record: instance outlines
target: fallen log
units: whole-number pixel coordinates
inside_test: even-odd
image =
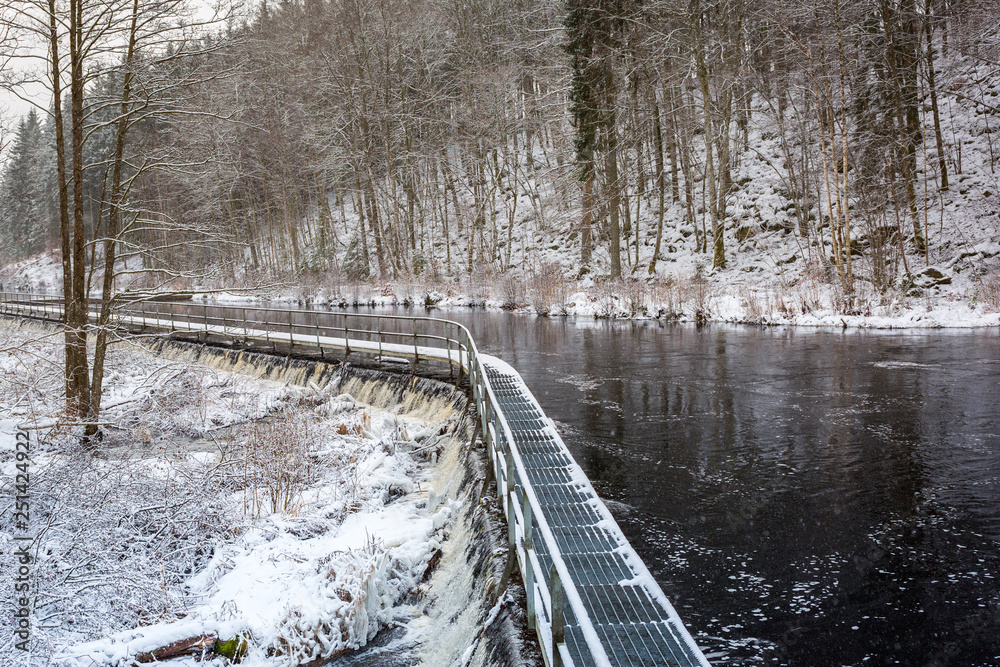
[[[136,663],[148,663],[165,660],[188,655],[200,655],[213,654],[218,638],[215,634],[205,634],[176,641],[161,647],[137,654],[134,659]]]

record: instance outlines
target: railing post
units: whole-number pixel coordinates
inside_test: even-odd
[[[446,323],[443,329],[445,329],[444,333],[445,343],[449,369],[449,379],[454,378],[454,364],[451,355],[451,339],[450,326]]]
[[[516,502],[515,489],[513,456],[511,443],[507,443],[504,454],[506,471],[505,480],[505,502],[508,518],[508,544],[510,549],[516,549],[516,514],[513,507]]]
[[[322,359],[324,356],[321,342],[320,327],[319,323],[320,315],[320,311],[314,311],[314,321],[316,332],[317,342],[317,346],[320,352]]]
[[[559,651],[559,646],[565,642],[565,593],[554,562],[550,568],[549,579],[549,587],[551,603],[551,613],[552,667],[563,667],[562,658]]]
[[[418,322],[414,320],[413,325],[413,334],[414,356],[414,372],[416,369],[416,367],[419,361],[418,344],[418,333],[417,335]]]
[[[523,530],[524,534],[523,542],[524,552],[524,578],[526,594],[526,601],[527,623],[529,629],[536,629],[534,566],[531,557],[533,550],[533,536],[532,525],[533,519],[531,506],[528,496],[522,492],[522,514],[524,522]]]
[[[344,318],[344,334],[345,348],[344,361],[345,363],[351,351],[350,348],[349,342],[348,323],[347,316],[345,313]]]

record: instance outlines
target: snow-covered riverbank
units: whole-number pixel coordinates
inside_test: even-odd
[[[744,265],[721,271],[707,270],[695,255],[678,257],[665,277],[628,277],[620,281],[601,281],[588,276],[580,280],[567,279],[560,270],[517,272],[497,275],[486,273],[449,280],[429,278],[362,282],[345,281],[332,277],[238,289],[216,280],[187,289],[197,300],[228,304],[280,304],[290,307],[313,305],[332,307],[375,306],[412,306],[418,308],[481,308],[542,315],[621,319],[653,319],[677,322],[707,322],[890,329],[911,328],[963,328],[1000,326],[1000,282],[991,269],[1000,259],[1000,243],[987,242],[956,254],[940,267],[917,269],[910,286],[876,294],[869,283],[857,281],[855,294],[846,298],[836,282],[804,267],[786,267],[778,276]],[[51,252],[3,268],[0,283],[17,289],[44,291],[60,284],[60,264]]]
[[[60,427],[61,337],[55,330],[0,320],[0,449],[7,502],[13,493],[15,436],[19,427],[45,426],[33,431],[30,494],[34,540],[32,645],[37,661],[71,665],[111,664],[182,639],[205,636],[247,644],[246,665],[297,665],[360,647],[384,628],[404,628],[409,645],[425,641],[430,622],[422,595],[461,505],[432,479],[437,458],[456,438],[467,439],[458,409],[446,403],[383,410],[363,404],[364,383],[354,380],[304,388],[153,356],[146,349],[117,346],[110,355],[103,422],[110,423],[96,453],[83,451],[67,429]],[[0,599],[10,608],[15,595],[12,576],[0,578]],[[0,545],[7,561],[12,555],[12,525],[0,525]],[[0,652],[13,656],[12,632],[3,631]]]
[[[735,289],[709,277],[675,282],[637,281],[582,286],[577,284],[562,289],[560,298],[544,299],[524,289],[516,300],[504,295],[496,285],[463,291],[455,289],[409,283],[387,283],[383,285],[352,285],[347,288],[275,288],[258,291],[207,291],[194,295],[199,300],[223,304],[280,304],[290,307],[313,306],[338,307],[401,306],[446,311],[451,308],[480,308],[541,315],[610,319],[664,320],[673,322],[728,323],[890,329],[917,328],[971,328],[1000,326],[1000,290],[996,294],[989,288],[970,288],[964,292],[935,290],[911,296],[898,294],[867,300],[860,298],[847,305],[831,286],[814,284],[791,288],[738,285]]]

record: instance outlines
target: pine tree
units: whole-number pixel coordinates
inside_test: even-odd
[[[48,238],[44,210],[42,174],[42,136],[41,125],[37,114],[33,108],[29,114],[20,120],[12,146],[9,160],[3,172],[0,188],[0,222],[6,231],[2,250],[14,259],[24,258],[42,250]]]

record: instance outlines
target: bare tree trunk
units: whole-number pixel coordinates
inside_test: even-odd
[[[118,239],[120,231],[122,172],[126,134],[128,129],[134,59],[136,44],[139,0],[133,0],[132,15],[121,97],[120,111],[116,131],[116,140],[112,168],[112,180],[107,223],[107,237],[104,242],[104,272],[100,310],[97,327],[90,393],[89,420],[98,421],[101,405],[105,363],[111,315],[114,304],[114,269]],[[88,423],[85,434],[89,438],[96,434],[97,426]]]
[[[448,191],[447,175],[445,171],[446,167],[443,163],[444,155],[438,163],[440,168],[444,191],[440,196],[442,211],[442,231],[444,238],[446,253],[446,273],[450,275],[452,263],[451,254],[452,245],[448,219]]]
[[[298,234],[298,221],[291,191],[286,174],[285,161],[282,157],[280,180],[281,178],[281,191],[283,226],[287,232],[285,236],[289,242],[292,255],[292,273],[296,274],[302,267],[300,245]]]
[[[54,116],[59,206],[61,251],[62,255],[63,301],[66,320],[64,324],[64,346],[65,354],[64,365],[66,404],[67,412],[72,414],[75,400],[73,378],[76,364],[74,341],[69,315],[73,307],[73,298],[71,232],[69,212],[69,198],[67,178],[65,137],[62,107],[62,92],[60,74],[61,69],[55,0],[48,0],[49,36],[49,63],[54,102]]]
[[[606,201],[609,209],[610,259],[610,274],[612,279],[617,279],[621,277],[621,229],[619,219],[621,203],[617,159],[617,131],[613,122],[610,122],[606,129],[605,174]]]
[[[695,52],[696,68],[702,95],[704,138],[706,160],[705,167],[705,178],[707,185],[708,206],[712,224],[713,268],[726,268],[723,232],[718,206],[719,198],[716,169],[713,153],[713,124],[714,106],[710,90],[708,69],[705,59],[702,38],[700,4],[696,3],[696,12],[693,18],[695,27]]]
[[[916,203],[916,142],[920,132],[916,79],[916,68],[917,64],[916,43],[918,32],[914,25],[915,18],[915,0],[902,0],[897,8],[888,5],[887,0],[883,0],[883,12],[887,34],[888,63],[894,91],[895,118],[897,125],[899,160],[903,181],[904,192],[912,224],[914,241],[918,251],[923,252],[925,241],[921,232]]]
[[[85,237],[83,195],[84,90],[83,45],[83,0],[70,0],[70,40],[71,136],[73,196],[73,221],[71,246],[72,260],[71,295],[67,303],[66,324],[71,334],[66,356],[73,359],[70,371],[70,384],[73,396],[68,400],[71,414],[83,419],[88,414],[90,407],[89,366],[87,356],[87,330],[89,307],[85,285]]]
[[[378,277],[383,280],[386,276],[386,257],[384,243],[375,192],[371,174],[365,174],[364,187],[362,194],[368,225],[374,237],[376,249],[376,258],[378,269]]]
[[[678,132],[678,147],[680,154],[681,167],[684,177],[684,194],[685,216],[685,224],[693,226],[696,238],[696,246],[698,246],[698,235],[695,215],[694,175],[689,152],[688,138]],[[697,251],[701,252],[702,248],[697,247]]]
[[[840,0],[834,0],[838,43],[838,57],[840,64],[839,73],[841,109],[840,121],[841,159],[841,174],[843,181],[842,195],[838,186],[838,205],[841,218],[846,249],[845,260],[845,288],[848,295],[853,295],[854,289],[851,218],[849,197],[850,195],[848,133],[847,75],[845,69],[847,65],[847,59],[845,54],[843,30],[840,7]]]
[[[656,266],[661,249],[663,231],[665,199],[664,148],[662,126],[659,107],[656,97],[655,88],[652,92],[652,106],[654,125],[656,180],[658,196],[657,231],[653,254],[649,262],[648,273],[653,276],[656,271]],[[674,175],[676,178],[676,164],[674,164]]]
[[[358,235],[365,271],[365,276],[367,276],[371,265],[366,226],[366,221],[363,190],[360,183],[360,177],[355,172],[356,196],[352,198],[353,205],[358,215],[359,225]]]
[[[594,194],[594,169],[592,164],[584,166],[585,172],[582,188],[583,192],[582,203],[582,212],[580,233],[581,245],[581,274],[587,271],[590,265],[593,245],[592,234],[594,214],[596,207],[596,198]]]
[[[934,53],[932,19],[932,0],[926,0],[924,22],[927,53],[926,51],[928,85],[931,101],[933,122],[938,158],[941,190],[948,190],[949,186],[946,155],[944,149],[939,113],[937,90],[935,83]]]

